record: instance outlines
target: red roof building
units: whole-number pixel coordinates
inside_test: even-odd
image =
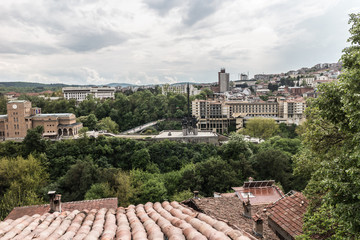
[[[266,213],[268,216],[268,223],[269,227],[273,230],[280,239],[293,240],[297,236],[302,234],[303,217],[306,211],[308,205],[308,201],[302,193],[296,192],[295,194],[282,198],[271,206],[267,208]]]
[[[220,221],[202,213],[200,213],[177,202],[150,203],[136,205],[131,205],[126,208],[121,207],[117,208],[105,208],[79,211],[79,210],[55,212],[54,213],[36,214],[31,216],[25,215],[15,220],[8,219],[0,223],[0,235],[1,239],[45,239],[49,240],[62,239],[99,239],[108,240],[112,239],[131,240],[141,240],[148,239],[161,240],[165,239],[174,240],[204,240],[208,239],[219,240],[250,240],[245,233],[235,228],[230,227],[226,222]]]
[[[118,205],[118,198],[105,198],[103,199],[89,200],[69,202],[65,202],[61,203],[62,211],[71,211],[75,210],[82,211],[86,209],[89,210],[94,209],[98,210],[102,208],[111,208],[116,209]],[[36,214],[40,215],[44,215],[50,211],[50,204],[46,204],[42,205],[37,205],[17,207],[14,208],[5,219],[6,220],[10,219],[15,220],[22,217],[26,215],[31,216]]]
[[[241,201],[244,202],[250,201],[251,205],[256,205],[269,204],[273,203],[278,200],[284,196],[283,192],[276,186],[274,185],[275,181],[273,180],[267,180],[265,181],[253,181],[245,182],[243,186],[241,187],[234,187],[232,188]]]

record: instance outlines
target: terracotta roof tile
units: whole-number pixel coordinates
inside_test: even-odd
[[[195,209],[202,212],[208,216],[213,217],[226,223],[235,229],[237,228],[249,236],[253,238],[272,240],[277,240],[279,239],[272,230],[268,227],[267,218],[266,216],[260,216],[263,220],[263,228],[264,226],[263,238],[258,236],[254,235],[253,230],[254,219],[247,218],[243,216],[244,210],[241,200],[237,197],[222,197],[218,198],[213,198],[191,199],[190,201],[186,201],[185,204],[189,205]],[[263,209],[268,205],[252,205],[252,213],[263,212]]]
[[[78,210],[51,213],[46,213],[42,215],[36,214],[32,216],[25,215],[15,220],[8,219],[0,223],[0,239],[60,239],[60,240],[71,239],[75,240],[80,239],[88,240],[95,239],[101,239],[105,240],[110,239],[132,240],[154,239],[162,240],[166,237],[170,240],[183,240],[187,239],[196,240],[203,240],[207,239],[216,240],[250,240],[242,232],[231,227],[226,223],[182,205],[177,202],[165,202],[161,203],[148,203],[144,205],[140,204],[136,206],[132,205],[126,208],[121,207],[117,208],[105,208],[80,211]]]
[[[105,199],[86,200],[82,201],[66,202],[61,203],[62,211],[70,211],[77,210],[81,211],[86,209],[90,210],[91,209],[96,209],[98,210],[102,208],[117,208],[118,201],[117,198],[103,198]],[[48,203],[43,205],[36,205],[19,207],[15,207],[9,214],[5,219],[6,220],[11,219],[15,220],[25,215],[31,216],[35,214],[42,215],[50,211],[50,207]]]
[[[268,217],[273,221],[280,227],[285,231],[295,238],[295,236],[302,234],[302,227],[303,221],[302,221],[304,213],[305,213],[308,205],[306,198],[299,191],[291,196],[285,197],[277,202],[273,205],[268,208]]]

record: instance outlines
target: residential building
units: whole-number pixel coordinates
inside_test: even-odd
[[[306,103],[304,99],[305,98],[299,97],[301,98],[291,99],[292,100],[279,101],[279,117],[286,119],[288,119],[288,124],[294,124],[298,125],[305,121],[305,117],[304,112],[306,108]]]
[[[227,73],[225,72],[225,68],[221,68],[220,72],[218,72],[218,78],[219,92],[222,93],[226,92],[230,90],[229,81],[229,73]]]
[[[43,137],[53,139],[77,137],[78,136],[78,132],[82,127],[82,123],[77,123],[75,114],[69,113],[61,113],[41,114],[41,108],[32,107],[31,102],[24,100],[14,100],[7,103],[7,115],[0,115],[0,140],[22,140],[26,135],[28,129],[36,128],[38,126],[43,126],[44,130]]]
[[[235,192],[236,196],[244,203],[248,202],[252,205],[258,205],[269,204],[273,203],[283,197],[284,193],[278,187],[274,185],[275,181],[274,180],[258,181],[252,181],[250,177],[250,180],[244,183],[242,187],[231,187]]]
[[[61,199],[61,195],[55,193],[54,191],[49,192],[50,200],[50,204],[46,205],[30,206],[16,209],[19,214],[14,218],[11,213],[4,221],[0,222],[0,233],[3,239],[118,239],[174,239],[172,240],[199,239],[203,240],[210,239],[224,239],[249,240],[255,238],[243,228],[235,227],[227,223],[222,219],[217,219],[205,213],[199,212],[181,203],[174,201],[170,203],[166,201],[161,203],[160,202],[135,205],[131,205],[126,207],[116,207],[117,198],[104,200],[104,203],[111,203],[104,206],[102,199],[69,203],[67,205],[75,207],[73,208],[62,207]],[[40,212],[34,211],[27,214],[25,210],[29,208],[40,209]],[[49,209],[49,211],[42,211],[43,208]],[[88,204],[90,208],[85,208]]]
[[[161,89],[163,95],[167,95],[168,93],[183,94],[187,94],[187,84],[183,83],[185,84],[175,84],[171,85],[167,84],[162,85]],[[191,84],[189,84],[189,92],[190,96],[196,95],[200,93],[200,91]]]
[[[303,233],[302,229],[303,223],[303,217],[307,209],[308,202],[304,195],[299,192],[294,193],[294,194],[284,197],[266,209],[268,217],[268,225],[275,233],[280,239],[289,240],[294,240],[295,238]]]
[[[65,99],[70,100],[70,99],[74,99],[78,102],[80,102],[86,99],[88,95],[92,95],[94,98],[105,99],[109,98],[111,99],[115,99],[115,88],[113,87],[64,87],[62,90]]]
[[[242,127],[243,123],[242,118],[247,117],[269,117],[274,118],[278,117],[278,102],[262,102],[232,101],[224,101],[202,100],[194,100],[192,103],[192,113],[198,120],[198,128],[201,130],[211,130],[215,132],[222,133],[228,132],[229,126],[232,125],[238,129]]]

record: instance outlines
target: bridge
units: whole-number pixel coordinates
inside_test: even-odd
[[[120,133],[120,135],[122,135],[133,134],[141,131],[151,126],[153,126],[160,122],[165,120],[166,119],[162,119],[155,121],[144,124],[131,129]]]

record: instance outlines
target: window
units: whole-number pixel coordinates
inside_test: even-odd
[[[251,198],[254,198],[255,196],[250,192],[241,192],[242,197],[245,198],[249,198],[247,197]]]

